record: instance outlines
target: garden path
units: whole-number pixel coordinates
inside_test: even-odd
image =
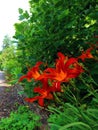
[[[18,94],[17,96],[17,91],[16,87],[14,87],[8,84],[7,83],[5,79],[5,76],[3,71],[0,71],[0,118],[6,117],[9,116],[9,115],[12,110],[16,110],[18,106],[18,104],[22,104],[23,102],[21,98],[20,99]]]
[[[5,87],[10,86],[10,85],[6,83],[5,76],[3,71],[0,71],[0,88],[3,87]],[[0,91],[0,93],[1,93],[1,92]]]

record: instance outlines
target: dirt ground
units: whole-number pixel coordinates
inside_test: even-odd
[[[35,103],[31,104],[25,102],[24,100],[24,96],[19,95],[18,92],[20,90],[20,86],[18,85],[11,86],[6,83],[5,80],[4,73],[0,71],[0,118],[7,117],[8,117],[11,111],[13,111],[18,110],[16,109],[20,106],[18,105],[28,105],[32,111],[33,111],[41,116],[41,121],[43,125],[42,128],[43,126],[42,130],[45,130],[45,128],[47,125],[47,120],[49,113],[44,109],[39,107],[38,104]]]

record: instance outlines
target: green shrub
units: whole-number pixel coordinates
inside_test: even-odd
[[[35,130],[42,124],[39,122],[40,118],[40,117],[31,111],[30,111],[28,107],[24,106],[20,106],[16,112],[11,112],[10,116],[6,118],[2,118],[0,121],[0,130]]]
[[[94,37],[93,39],[94,34],[97,35],[98,31],[97,27],[98,25],[97,20],[98,16],[97,13],[98,9],[97,6],[97,2],[93,0],[89,0],[85,2],[85,0],[78,1],[76,0],[71,0],[70,2],[67,0],[36,0],[38,1],[33,0],[29,0],[30,10],[30,14],[26,11],[19,9],[19,13],[20,15],[19,17],[20,21],[19,23],[15,23],[15,28],[16,32],[15,33],[14,38],[18,40],[17,49],[21,52],[18,59],[21,64],[22,62],[22,66],[24,69],[24,65],[27,61],[30,65],[36,64],[34,63],[39,60],[47,61],[50,65],[55,58],[58,51],[59,51],[69,56],[75,56],[79,55],[82,49],[86,49],[89,45],[85,44],[87,42],[94,42]]]
[[[0,55],[0,61],[2,69],[5,71],[6,78],[8,81],[12,81],[9,83],[16,83],[18,81],[19,75],[20,73],[21,75],[21,69],[22,69],[19,62],[17,60],[17,53],[14,46],[10,45],[10,47],[8,47],[2,50],[2,53]]]

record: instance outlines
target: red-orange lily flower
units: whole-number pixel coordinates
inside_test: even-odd
[[[53,98],[52,92],[61,92],[60,82],[59,84],[59,82],[55,83],[57,82],[53,83],[53,86],[49,86],[48,84],[48,80],[44,79],[46,80],[42,80],[43,85],[41,89],[41,87],[35,87],[34,90],[35,93],[39,93],[41,95],[37,96],[36,96],[32,98],[25,98],[26,101],[31,103],[37,100],[38,100],[38,104],[41,106],[44,106],[44,99],[47,99],[52,100]]]
[[[92,49],[93,51],[93,47],[88,48],[85,52],[84,50],[82,53],[83,54],[78,57],[79,60],[80,58],[83,62],[85,59],[89,59],[94,58],[92,54],[91,53]]]
[[[19,82],[23,80],[24,79],[28,79],[26,80],[31,81],[32,78],[36,80],[37,80],[37,79],[40,75],[39,70],[39,66],[43,63],[41,62],[37,62],[35,66],[30,69],[29,70],[26,75],[21,76],[19,80]]]
[[[44,72],[39,78],[40,79],[47,78],[55,80],[61,82],[68,82],[71,78],[75,78],[81,74],[84,70],[83,70],[82,66],[80,66],[77,60],[77,58],[69,58],[68,60],[68,57],[63,55],[63,54],[59,52],[58,55],[59,59],[56,60],[56,68],[47,68]]]
[[[40,94],[39,96],[36,96],[32,98],[25,98],[26,101],[31,103],[37,100],[38,100],[38,104],[41,106],[44,106],[44,99],[51,99],[49,100],[53,99],[53,96],[48,89],[44,89],[39,87],[35,87],[34,90],[34,92],[36,92]]]
[[[48,83],[48,79],[45,79],[41,81],[43,84],[43,86],[41,87],[35,87],[34,90],[35,93],[39,93],[39,95],[32,98],[25,98],[26,101],[32,103],[37,100],[38,100],[38,104],[43,107],[44,105],[44,99],[47,99],[52,100],[53,98],[53,97],[52,93],[55,92],[61,92],[61,89],[60,82],[54,82],[52,86],[49,86]]]

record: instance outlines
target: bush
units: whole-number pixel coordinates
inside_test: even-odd
[[[29,1],[30,7],[30,14],[26,11],[19,9],[20,17],[19,15],[20,23],[15,23],[15,28],[16,32],[15,33],[14,38],[18,40],[17,49],[21,52],[19,56],[19,62],[22,63],[23,70],[26,63],[26,62],[31,65],[34,65],[36,61],[42,60],[51,64],[51,63],[56,57],[57,52],[59,51],[69,56],[77,56],[79,55],[81,50],[85,49],[90,45],[84,44],[87,42],[94,42],[94,40],[93,36],[98,34],[97,27],[98,27],[97,18],[98,17],[97,12],[98,8],[97,7],[97,2],[93,0],[89,0],[86,2],[83,0],[79,1],[75,0],[71,0],[70,2],[67,0],[40,0],[34,1],[36,0],[31,0]]]

